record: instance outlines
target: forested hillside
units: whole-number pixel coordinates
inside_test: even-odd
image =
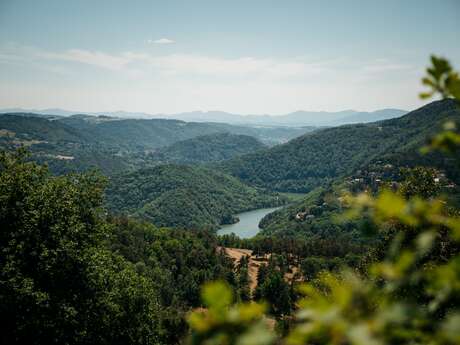
[[[176,142],[204,135],[224,132],[241,135],[247,135],[255,137],[267,144],[276,144],[281,143],[315,129],[315,127],[266,127],[260,126],[256,127],[232,125],[224,123],[210,122],[187,122],[179,120],[161,119],[126,119],[103,117],[104,121],[94,121],[102,116],[97,117],[85,115],[76,115],[68,117],[62,117],[58,120],[67,125],[89,133],[98,140],[115,145],[126,147],[139,146],[150,149],[171,145]]]
[[[0,148],[13,149],[20,146],[27,146],[32,153],[32,158],[38,162],[48,164],[52,172],[58,174],[73,171],[83,171],[93,168],[99,169],[105,174],[111,175],[118,172],[153,166],[166,159],[161,153],[155,158],[151,154],[161,148],[186,140],[205,135],[234,134],[240,140],[238,145],[228,137],[224,137],[222,142],[216,137],[210,137],[209,145],[214,145],[215,150],[206,151],[203,140],[196,142],[201,148],[195,157],[190,156],[190,151],[180,144],[171,149],[172,162],[180,162],[185,154],[190,161],[213,160],[222,160],[237,154],[251,152],[262,147],[258,141],[271,145],[282,143],[307,132],[314,131],[314,127],[291,128],[283,127],[261,127],[235,126],[222,123],[198,123],[160,119],[143,120],[139,119],[122,119],[105,116],[74,115],[67,117],[19,113],[17,114],[0,114]],[[251,140],[242,136],[250,136],[257,139]]]
[[[201,284],[212,279],[224,279],[234,285],[233,262],[218,252],[216,237],[212,233],[195,231],[160,229],[150,224],[122,218],[109,217],[103,212],[102,193],[105,181],[96,175],[51,176],[46,168],[27,161],[22,153],[9,154],[2,152],[0,156],[0,246],[0,261],[2,265],[0,272],[0,318],[3,324],[0,340],[1,344],[46,344],[66,342],[75,344],[176,344],[186,335],[187,327],[184,317],[189,310],[200,305],[199,296]]]
[[[288,206],[267,215],[260,221],[260,226],[263,230],[257,236],[262,237],[284,237],[307,238],[311,240],[329,238],[336,241],[339,236],[346,234],[351,234],[353,239],[362,241],[365,222],[341,222],[339,217],[347,206],[344,200],[348,193],[360,193],[364,192],[375,194],[382,189],[398,189],[401,194],[414,196],[414,194],[425,197],[436,195],[442,195],[450,204],[458,206],[460,191],[458,184],[454,183],[451,178],[457,175],[449,173],[446,177],[445,172],[434,168],[418,166],[414,168],[405,168],[398,166],[370,166],[346,178],[339,178],[329,185],[312,190],[305,198],[292,203]]]
[[[9,139],[16,139],[18,143],[22,140],[26,142],[30,140],[52,142],[79,142],[90,141],[93,139],[85,135],[85,133],[79,130],[58,121],[53,121],[43,117],[35,116],[32,114],[0,114],[0,128],[3,132],[0,138],[3,142],[11,141]]]
[[[159,150],[151,154],[151,158],[155,161],[187,164],[194,163],[201,163],[226,160],[241,155],[257,151],[267,147],[254,137],[243,135],[239,135],[227,133],[216,133],[218,134],[205,135],[178,142]]]
[[[286,200],[277,194],[246,186],[235,178],[210,169],[199,167],[175,165],[162,165],[112,177],[107,192],[107,200],[109,208],[116,213],[124,213],[142,218],[160,226],[168,226],[191,229],[202,228],[216,229],[220,224],[226,224],[235,222],[233,215],[243,211],[265,207],[275,206],[284,204]]]
[[[410,163],[417,163],[418,159],[433,162],[430,158],[419,156],[418,151],[425,142],[429,136],[440,130],[443,123],[449,119],[460,120],[460,112],[455,106],[455,101],[448,99],[431,103],[400,118],[368,124],[349,125],[321,130],[295,139],[286,144],[277,146],[264,152],[250,154],[235,158],[221,165],[222,169],[252,185],[280,191],[305,192],[337,177],[344,176],[373,162],[384,160],[388,162],[398,160],[399,164]],[[445,163],[445,158],[437,158],[441,165]]]
[[[176,142],[200,136],[225,132],[240,135],[247,135],[255,137],[265,143],[272,144],[283,142],[315,129],[315,127],[263,127],[239,126],[222,123],[202,122],[186,122],[178,120],[156,119],[123,119],[104,116],[74,115],[68,117],[50,116],[31,114],[0,114],[0,129],[4,129],[13,133],[19,138],[26,138],[51,142],[80,142],[104,144],[108,146],[132,150],[137,148],[152,149],[170,145]]]

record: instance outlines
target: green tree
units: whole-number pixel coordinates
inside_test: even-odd
[[[241,257],[236,267],[237,275],[237,299],[240,301],[249,301],[251,297],[250,285],[249,272],[249,256],[246,255]]]
[[[404,169],[403,172],[404,179],[399,188],[399,192],[406,198],[415,196],[419,196],[423,198],[430,198],[435,196],[439,193],[440,189],[440,185],[436,181],[437,175],[436,170],[432,168],[420,167],[416,167],[411,169]]]
[[[315,279],[318,274],[323,270],[327,270],[327,266],[324,259],[322,258],[313,257],[309,257],[304,259],[301,263],[301,267],[303,274],[307,281]]]
[[[13,153],[0,153],[0,315],[2,327],[0,338],[3,344],[25,343],[30,344],[88,344],[92,343],[107,344],[137,343],[148,344],[157,342],[157,321],[158,304],[154,288],[148,281],[137,274],[133,266],[120,257],[105,249],[104,242],[109,230],[101,207],[104,182],[97,174],[51,177],[46,168],[27,161],[24,151]]]
[[[282,273],[278,269],[270,269],[262,283],[258,289],[258,294],[261,300],[268,302],[271,314],[278,317],[284,315],[289,314],[291,310],[291,302],[290,289],[289,284],[285,281]]]

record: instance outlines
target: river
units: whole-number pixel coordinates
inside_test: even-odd
[[[274,207],[272,208],[267,208],[259,209],[241,213],[236,215],[240,220],[240,221],[234,224],[226,225],[222,225],[216,234],[221,235],[234,233],[241,238],[249,238],[254,236],[261,230],[258,226],[259,222],[265,215],[274,211],[282,207]]]

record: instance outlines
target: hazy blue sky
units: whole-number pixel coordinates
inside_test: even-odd
[[[166,113],[195,110],[222,110],[241,113],[284,113],[297,110],[341,110],[345,109],[372,110],[385,107],[412,108],[421,104],[416,95],[422,88],[419,82],[431,53],[447,56],[456,67],[460,69],[460,0],[404,0],[331,1],[249,0],[125,1],[0,0],[0,107],[50,108],[55,107],[84,111],[104,111],[121,110]]]

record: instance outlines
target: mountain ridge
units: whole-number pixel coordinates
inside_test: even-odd
[[[276,115],[262,114],[258,115],[250,114],[246,115],[214,110],[208,111],[196,111],[184,112],[173,114],[150,114],[142,112],[115,111],[111,112],[88,112],[70,111],[62,109],[47,109],[43,110],[15,108],[8,109],[0,109],[0,113],[31,113],[43,115],[71,116],[77,114],[85,114],[95,116],[103,115],[125,119],[172,119],[190,122],[213,122],[243,125],[288,126],[335,126],[349,123],[364,122],[370,122],[403,116],[407,111],[394,108],[386,108],[373,111],[367,111],[346,110],[333,112],[323,111],[310,111],[300,110],[286,114]]]
[[[283,192],[307,192],[320,185],[337,177],[350,173],[361,166],[376,160],[390,159],[398,159],[402,162],[411,160],[426,159],[420,156],[418,149],[423,146],[428,137],[441,129],[442,122],[452,119],[460,120],[460,113],[454,100],[436,101],[415,110],[399,118],[380,121],[367,124],[352,124],[319,130],[296,138],[284,144],[273,147],[264,151],[241,156],[223,163],[219,166],[225,171],[251,185]]]

